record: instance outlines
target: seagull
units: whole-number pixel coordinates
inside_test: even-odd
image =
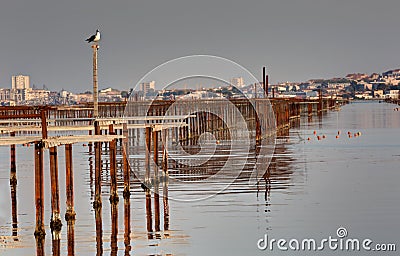
[[[97,33],[91,36],[87,39],[84,41],[87,41],[89,43],[93,42],[97,42],[99,41],[101,36],[100,37],[100,32],[97,28],[96,32]]]

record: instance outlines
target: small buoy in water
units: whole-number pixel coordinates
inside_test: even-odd
[[[309,136],[307,139],[309,142],[311,140]]]
[[[348,135],[351,135],[351,133],[352,132],[348,131]]]
[[[350,134],[347,136],[350,138],[352,138],[352,135]]]
[[[339,135],[336,135],[336,139],[340,138],[339,137]]]
[[[359,135],[356,133],[354,133],[354,137],[357,137]]]
[[[84,147],[88,145],[84,144],[83,144]]]
[[[217,139],[216,144],[219,145],[220,143],[219,139],[218,141]]]
[[[340,129],[337,133],[339,136],[341,132],[340,133]]]
[[[361,136],[361,132],[358,132],[358,136]]]
[[[313,134],[316,135],[318,133],[314,130]]]
[[[326,137],[326,135],[323,135],[322,138],[325,139]]]
[[[316,137],[318,138],[316,139],[321,140],[321,137],[319,136]]]

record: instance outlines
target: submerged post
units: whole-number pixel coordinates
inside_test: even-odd
[[[99,45],[98,44],[94,44],[91,46],[93,50],[93,109],[94,109],[93,113],[95,118],[98,117],[98,81],[97,70],[98,72],[97,63],[97,55],[99,47]]]

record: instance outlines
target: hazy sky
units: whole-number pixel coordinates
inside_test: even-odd
[[[241,0],[164,1],[100,0],[4,0],[0,5],[0,87],[10,87],[12,74],[30,74],[32,84],[56,90],[63,88],[72,91],[90,90],[92,85],[91,76],[91,48],[84,40],[99,28],[103,36],[99,52],[99,88],[110,86],[121,89],[133,87],[141,77],[156,66],[168,60],[183,56],[197,54],[210,54],[230,59],[244,66],[261,79],[260,72],[262,65],[266,65],[272,82],[287,81],[303,81],[312,78],[326,78],[343,76],[351,72],[379,72],[399,67],[400,45],[400,0],[265,0],[261,1]]]

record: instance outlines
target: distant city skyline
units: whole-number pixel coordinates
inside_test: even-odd
[[[400,2],[396,0],[374,1],[370,0],[326,1],[305,0],[247,1],[229,0],[192,2],[180,1],[145,2],[92,0],[55,2],[50,0],[29,1],[25,0],[3,2],[0,11],[0,32],[2,39],[0,50],[0,88],[11,88],[11,76],[21,74],[29,75],[31,85],[45,86],[55,91],[63,89],[74,92],[92,90],[91,63],[91,48],[84,40],[98,29],[102,31],[99,53],[99,88],[111,87],[124,90],[134,87],[147,72],[166,61],[183,56],[198,54],[216,55],[235,61],[246,68],[261,81],[261,66],[266,65],[271,83],[289,81],[298,82],[316,78],[344,77],[348,73],[365,73],[382,72],[400,67],[397,53],[400,34],[396,32],[400,23]]]

